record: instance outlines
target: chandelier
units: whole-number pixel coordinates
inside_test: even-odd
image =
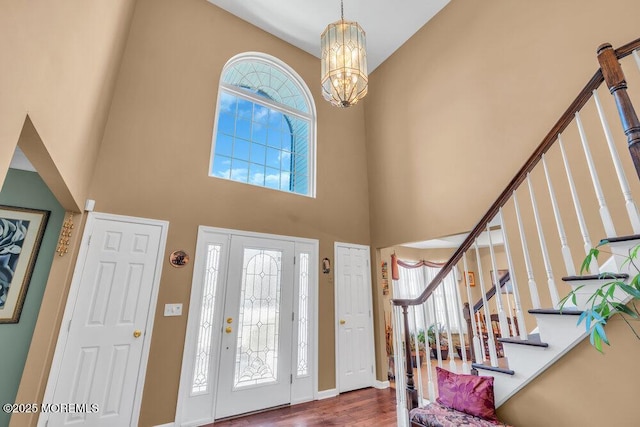
[[[367,70],[365,33],[358,23],[344,20],[343,4],[341,0],[341,19],[336,22],[329,24],[321,36],[321,48],[322,52],[321,75],[323,97],[333,105],[345,108],[354,105],[368,93],[368,75]]]

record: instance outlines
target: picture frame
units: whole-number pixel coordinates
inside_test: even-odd
[[[468,271],[467,274],[467,279],[466,281],[468,286],[470,287],[474,287],[476,286],[475,277],[475,273],[471,271]]]
[[[46,226],[50,215],[50,211],[0,205],[0,324],[7,323],[18,323],[22,310]]]

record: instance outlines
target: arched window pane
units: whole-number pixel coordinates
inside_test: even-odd
[[[314,138],[315,120],[312,100],[306,85],[282,64],[264,57],[247,54],[233,59],[225,66],[220,83],[216,125],[210,175],[216,177],[314,197],[314,186],[315,142]]]

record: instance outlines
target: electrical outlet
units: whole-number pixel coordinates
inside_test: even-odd
[[[165,317],[172,316],[181,316],[182,314],[182,305],[181,303],[177,303],[175,304],[165,304],[164,315]]]

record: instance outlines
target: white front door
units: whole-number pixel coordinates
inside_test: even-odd
[[[343,392],[373,386],[374,372],[373,328],[371,308],[371,286],[369,262],[369,247],[336,243],[336,267],[335,272],[337,332],[337,347],[336,351],[338,392]]]
[[[136,426],[144,373],[140,371],[141,365],[145,365],[150,337],[149,323],[150,307],[155,307],[156,289],[159,282],[161,258],[163,252],[166,223],[155,221],[98,214],[89,219],[70,293],[44,403],[52,405],[47,418],[43,413],[39,423],[48,422],[47,426]],[[64,408],[58,405],[73,404],[78,406]]]
[[[220,370],[216,403],[216,419],[289,403],[291,398],[292,350],[292,328],[294,269],[294,242],[239,236],[233,236],[231,240],[229,270],[223,314],[223,331],[221,343]]]
[[[211,423],[216,419],[290,403],[297,403],[312,400],[317,389],[316,374],[316,336],[317,241],[293,237],[262,234],[201,226],[199,230],[179,393],[175,422],[176,426],[198,426]]]

